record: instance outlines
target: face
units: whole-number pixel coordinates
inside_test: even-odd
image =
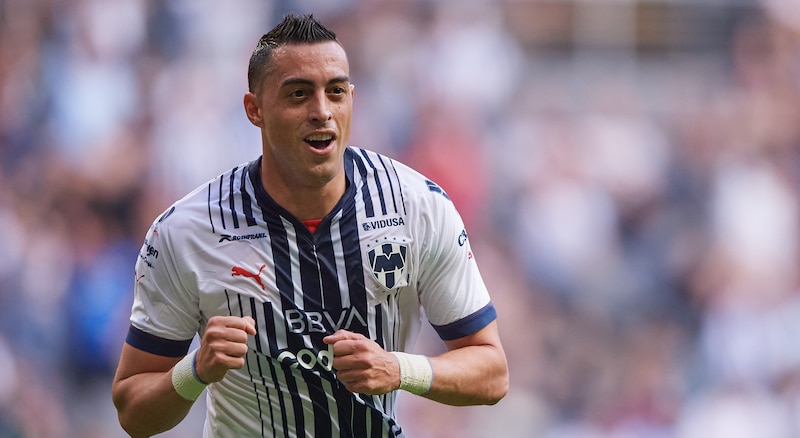
[[[354,87],[349,81],[349,65],[343,48],[336,41],[315,44],[299,44],[279,47],[272,53],[271,70],[266,76],[257,95],[249,93],[245,96],[245,110],[252,123],[261,128],[265,171],[266,178],[281,178],[280,183],[287,187],[317,189],[336,181],[344,182],[343,155],[349,139],[354,91]]]

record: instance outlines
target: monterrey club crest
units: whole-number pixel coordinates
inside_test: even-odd
[[[387,289],[392,289],[400,284],[404,274],[406,261],[407,247],[404,245],[396,243],[385,243],[369,250],[368,255],[370,264],[373,275],[377,281]]]

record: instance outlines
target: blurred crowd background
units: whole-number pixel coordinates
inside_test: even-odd
[[[498,308],[501,333],[510,363],[511,391],[496,407],[452,408],[402,394],[400,419],[409,437],[684,438],[800,438],[800,3],[792,0],[345,0],[341,1],[85,0],[0,0],[0,438],[122,437],[110,398],[110,383],[127,329],[136,255],[150,222],[174,200],[212,177],[261,153],[258,132],[245,118],[242,107],[248,58],[258,38],[288,12],[312,12],[336,32],[349,52],[356,95],[352,144],[382,152],[412,165],[443,186],[463,214],[480,267]],[[185,422],[164,437],[198,437],[204,417],[200,401]],[[417,351],[435,353],[443,348],[431,331],[424,332]]]

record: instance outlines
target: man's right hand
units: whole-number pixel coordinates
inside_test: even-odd
[[[195,370],[198,376],[204,383],[210,383],[222,380],[229,369],[239,369],[243,367],[245,362],[245,356],[248,350],[247,341],[249,335],[256,335],[255,321],[251,317],[221,316],[216,316],[209,319],[205,332],[200,342],[200,347],[196,355]]]

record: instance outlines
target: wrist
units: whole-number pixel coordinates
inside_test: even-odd
[[[430,390],[433,380],[433,371],[429,359],[423,355],[418,355],[399,352],[392,352],[398,362],[400,370],[400,384],[399,389],[407,391],[417,395],[421,395],[426,393]]]
[[[172,384],[176,392],[183,398],[190,401],[195,401],[206,387],[207,383],[203,382],[197,375],[195,366],[197,351],[196,349],[188,354],[173,367],[171,376]]]

